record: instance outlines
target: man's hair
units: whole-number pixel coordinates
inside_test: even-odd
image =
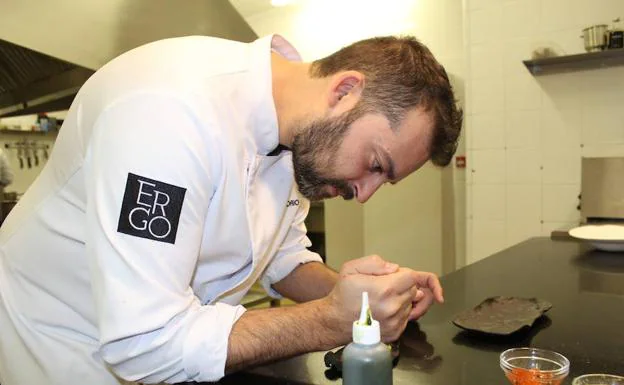
[[[462,125],[463,114],[456,102],[451,84],[444,68],[437,61],[427,47],[411,36],[401,37],[388,36],[371,38],[351,44],[324,58],[314,61],[310,68],[310,77],[326,77],[342,71],[353,70],[363,73],[366,77],[362,96],[356,107],[361,114],[372,112],[382,114],[389,120],[392,127],[398,126],[408,110],[421,105],[428,111],[433,111],[434,123],[434,132],[431,148],[430,158],[435,165],[444,166],[449,164],[455,152]]]

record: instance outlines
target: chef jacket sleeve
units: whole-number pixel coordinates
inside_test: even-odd
[[[186,101],[163,93],[145,92],[125,97],[106,108],[97,119],[86,152],[84,169],[88,194],[86,240],[100,341],[99,354],[113,372],[123,379],[145,383],[199,381],[215,381],[224,375],[229,336],[232,326],[244,311],[244,307],[221,304],[202,306],[190,286],[198,256],[205,218],[219,173],[220,153],[205,118],[201,120]]]
[[[276,298],[283,298],[280,294],[272,288],[272,284],[281,280],[291,273],[295,268],[301,264],[315,261],[322,262],[321,256],[307,249],[312,244],[306,235],[307,231],[305,224],[305,219],[309,211],[310,203],[306,198],[299,197],[300,205],[288,233],[275,256],[265,271],[260,281],[261,285],[270,296]]]

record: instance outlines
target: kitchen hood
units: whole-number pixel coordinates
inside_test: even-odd
[[[257,36],[228,0],[1,0],[0,17],[0,117],[67,109],[81,86],[92,73],[111,59],[128,50],[149,42],[170,37],[190,35],[206,35],[247,42],[255,40]]]

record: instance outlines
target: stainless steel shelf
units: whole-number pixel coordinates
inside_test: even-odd
[[[55,131],[44,132],[44,131],[21,130],[10,129],[0,129],[0,135],[4,134],[19,135],[23,135],[32,136],[30,135],[39,136],[56,136],[57,132]]]
[[[597,69],[624,65],[624,49],[612,49],[598,52],[569,55],[543,59],[531,60],[522,61],[528,70],[535,76],[560,73]]]

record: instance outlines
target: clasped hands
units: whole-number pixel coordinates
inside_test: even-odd
[[[380,321],[382,340],[387,343],[397,340],[403,332],[409,321],[418,319],[424,315],[434,302],[443,303],[443,291],[437,276],[432,273],[415,271],[384,260],[376,255],[369,256],[349,261],[342,266],[337,283],[327,298],[339,324],[335,325],[350,334],[352,322],[358,318],[360,309],[362,292],[367,290],[373,318]]]

